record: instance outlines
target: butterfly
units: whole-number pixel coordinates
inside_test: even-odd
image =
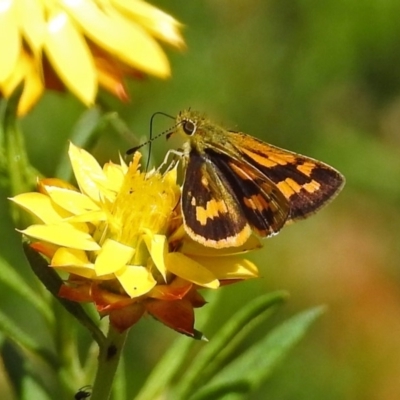
[[[276,147],[244,133],[226,130],[196,111],[186,110],[177,115],[175,128],[168,134],[167,138],[176,133],[184,137],[185,141],[182,150],[184,169],[184,177],[181,198],[181,207],[184,226],[187,234],[195,241],[205,246],[216,248],[238,247],[244,244],[253,233],[261,237],[268,237],[279,232],[286,223],[308,217],[330,202],[341,190],[345,182],[344,176],[336,170],[323,162]]]

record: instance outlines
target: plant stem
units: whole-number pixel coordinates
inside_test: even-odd
[[[122,333],[118,332],[110,325],[108,334],[107,335],[105,343],[100,347],[100,351],[98,363],[98,367],[94,384],[93,385],[91,400],[108,400],[110,397],[113,381],[115,376],[126,338],[128,330]]]

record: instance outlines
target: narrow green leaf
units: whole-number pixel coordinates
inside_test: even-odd
[[[203,400],[242,400],[247,399],[249,393],[251,389],[249,383],[244,380],[222,384],[206,393],[206,397],[199,397]],[[195,391],[193,394],[196,399],[197,394]],[[187,397],[192,399],[191,394]]]
[[[153,369],[150,375],[134,400],[153,400],[157,398],[161,398],[168,390],[171,381],[181,369],[183,364],[191,349],[197,342],[197,341],[185,336],[181,335],[170,346],[162,358]],[[218,300],[220,296],[220,292],[211,292],[209,298],[208,297],[209,303],[206,309],[202,309],[197,318],[196,316],[196,325],[203,326],[205,322],[213,312],[218,304]]]
[[[42,358],[54,368],[58,368],[58,362],[55,356],[48,349],[44,348],[37,343],[31,336],[26,333],[12,320],[0,310],[0,330],[8,339],[14,343],[23,350],[31,352]]]
[[[30,400],[34,399],[47,400],[52,400],[52,398],[42,386],[30,375],[26,375],[23,381],[22,389],[21,391],[20,400]]]
[[[19,120],[17,114],[18,103],[23,90],[23,84],[21,84],[6,101],[4,111],[1,116],[0,125],[2,142],[1,144],[4,151],[4,160],[2,160],[8,179],[9,188],[9,192],[14,195],[31,190],[36,184],[36,180],[39,174],[29,163],[24,140],[19,124]]]
[[[181,399],[186,399],[204,382],[208,381],[221,367],[225,361],[239,345],[248,334],[252,330],[260,323],[270,316],[274,309],[287,298],[288,293],[280,291],[261,296],[248,304],[238,311],[221,329],[208,345],[204,347],[194,360],[176,388],[175,397]]]
[[[93,148],[106,128],[111,126],[120,136],[125,138],[131,142],[134,137],[130,132],[125,122],[119,116],[117,112],[111,112],[103,113],[100,107],[94,107],[84,111],[75,125],[70,135],[70,141],[80,147],[88,149]],[[72,176],[72,170],[67,151],[64,151],[55,174],[58,178],[70,181]]]
[[[291,318],[270,332],[265,338],[258,342],[226,367],[207,384],[198,390],[190,399],[193,400],[214,399],[217,393],[222,398],[221,391],[225,389],[228,394],[231,387],[249,387],[249,392],[260,386],[262,382],[266,380],[278,364],[288,352],[305,334],[310,326],[324,311],[326,307],[317,307],[301,313]]]
[[[55,298],[70,313],[84,326],[91,332],[92,336],[101,347],[105,341],[105,337],[102,332],[88,315],[79,303],[60,298],[58,295],[60,289],[63,282],[56,272],[52,268],[48,268],[48,264],[43,257],[31,248],[28,242],[24,242],[23,247],[25,254],[34,273]]]
[[[1,272],[0,277],[0,281],[12,289],[24,299],[38,310],[50,326],[54,321],[54,317],[52,313],[51,309],[47,303],[29,286],[21,276],[21,275],[16,272],[14,268],[10,265],[0,256],[0,268]]]
[[[107,120],[118,135],[127,142],[135,145],[139,145],[140,143],[139,139],[135,135],[128,126],[125,120],[123,120],[117,112],[110,112],[106,114]]]
[[[56,386],[52,380],[48,379],[52,371],[57,371],[57,366],[44,364],[33,354],[24,350],[23,352],[20,347],[16,346],[7,339],[2,343],[1,350],[1,356],[4,367],[7,374],[9,383],[13,388],[16,394],[16,398],[21,399],[26,398],[28,382],[34,382],[34,386],[38,388],[42,395],[39,397],[33,397],[30,398],[47,399],[53,398],[48,394],[50,388]],[[31,394],[32,396],[36,393],[36,389],[32,389]]]
[[[159,397],[160,393],[166,391],[170,382],[177,370],[181,367],[182,363],[190,349],[195,341],[187,337],[181,336],[174,341],[162,358],[153,369],[149,377],[142,388],[139,394],[135,398],[135,400],[152,400]]]

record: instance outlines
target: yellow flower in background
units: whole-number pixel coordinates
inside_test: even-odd
[[[194,335],[194,308],[204,305],[205,301],[197,290],[201,288],[217,289],[223,284],[256,277],[258,272],[254,264],[240,256],[246,247],[220,250],[206,248],[190,240],[184,232],[179,203],[181,191],[176,182],[176,167],[163,175],[154,170],[147,173],[141,172],[139,166],[140,154],[136,153],[129,167],[121,160],[120,164],[108,163],[102,168],[89,153],[71,144],[69,154],[75,176],[79,189],[66,182],[56,179],[44,179],[38,183],[39,192],[20,194],[11,200],[31,213],[37,222],[21,232],[33,240],[32,247],[50,259],[50,266],[67,275],[65,284],[61,289],[59,295],[75,301],[92,301],[102,315],[109,315],[112,324],[119,330],[126,329],[139,320],[143,314],[148,313],[175,330],[190,335]],[[257,247],[256,243],[246,243],[247,248]]]
[[[25,114],[38,100],[45,88],[60,89],[66,87],[86,105],[93,105],[99,85],[124,101],[128,97],[123,80],[124,76],[137,76],[142,73],[149,74],[162,78],[168,77],[170,73],[169,62],[157,39],[179,48],[184,48],[184,42],[180,32],[181,25],[173,17],[141,0],[0,0],[0,93],[5,97],[9,97],[20,83],[25,83],[18,111],[20,115]]]

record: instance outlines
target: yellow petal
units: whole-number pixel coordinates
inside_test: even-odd
[[[56,225],[33,225],[24,230],[19,231],[30,237],[56,244],[61,246],[90,251],[100,250],[100,247],[89,234],[77,228],[71,224],[60,224]]]
[[[168,253],[168,247],[166,237],[167,236],[158,234],[152,235],[151,231],[147,231],[144,237],[145,242],[154,263],[156,267],[161,274],[165,281],[167,280],[166,275],[167,277],[167,269],[165,263],[165,258]]]
[[[85,251],[81,250],[73,249],[62,247],[57,250],[53,257],[51,262],[51,266],[55,267],[62,266],[71,266],[71,265],[79,267],[85,267],[94,269],[94,265],[90,262]]]
[[[37,189],[39,192],[47,195],[47,191],[46,187],[55,187],[67,189],[74,191],[78,191],[78,190],[75,186],[68,182],[58,178],[41,178],[43,179],[38,179],[37,184]]]
[[[16,12],[15,7],[15,0],[0,0],[0,61],[0,86],[10,76],[13,71],[18,60],[19,54],[21,50],[21,41],[18,29]]]
[[[185,48],[185,43],[179,31],[181,25],[178,21],[168,14],[146,2],[140,1],[112,0],[110,1],[127,16],[136,20],[158,38],[166,42],[179,48]]]
[[[37,55],[41,50],[43,46],[46,30],[46,24],[44,10],[41,1],[23,0],[16,1],[18,17],[20,29],[23,34],[25,39],[33,53]]]
[[[44,91],[44,84],[40,73],[34,64],[30,62],[25,75],[25,79],[23,91],[19,102],[17,111],[19,116],[25,115],[37,102],[41,96]]]
[[[91,222],[89,223],[95,224],[99,222],[107,220],[107,215],[104,211],[98,210],[100,211],[93,211],[78,215],[67,218],[63,221],[71,223],[84,222]]]
[[[71,249],[62,247],[56,251],[51,261],[51,267],[56,268],[65,272],[77,275],[85,278],[92,279],[98,278],[95,272],[94,264],[90,262],[85,251],[81,250]],[[112,276],[108,276],[108,279],[112,278]]]
[[[103,170],[105,175],[108,182],[109,189],[114,192],[118,193],[122,185],[124,178],[125,175],[127,171],[127,167],[123,168],[122,166],[109,162],[104,165]]]
[[[172,186],[173,185],[175,185],[177,181],[177,164],[173,169],[169,170],[164,176],[163,178],[164,182],[165,182]]]
[[[17,62],[11,73],[8,77],[3,83],[2,88],[3,93],[5,97],[9,97],[15,89],[22,81],[25,77],[28,67],[28,62],[26,53],[21,52]]]
[[[205,267],[213,273],[217,279],[221,280],[226,279],[245,279],[254,278],[258,277],[258,270],[255,264],[248,260],[239,257],[235,257],[220,257],[216,258],[206,257],[196,257],[192,258]]]
[[[148,73],[161,77],[168,77],[170,74],[169,62],[165,54],[159,44],[142,28],[138,25],[128,21],[117,13],[111,8],[105,7],[107,14],[106,14],[92,2],[77,0],[73,2],[68,2],[68,6],[67,10],[70,14],[79,24],[87,36],[101,47],[110,53],[115,55],[130,66],[134,67]]]
[[[84,267],[70,266],[69,265],[65,266],[56,266],[50,265],[50,267],[58,268],[57,269],[57,270],[66,272],[67,273],[76,275],[89,279],[93,279],[106,280],[104,276],[100,278],[96,276],[95,270],[88,267]],[[107,279],[112,279],[112,277],[108,276]]]
[[[165,261],[167,266],[168,271],[190,282],[209,288],[219,288],[219,282],[216,278],[214,274],[197,262],[187,257],[183,254],[175,252],[177,253],[169,253],[167,256]]]
[[[65,218],[69,217],[71,214],[60,207],[53,203],[49,197],[45,195],[40,193],[33,192],[31,193],[24,193],[16,196],[10,199],[24,209],[37,217],[45,224],[54,224],[60,222]]]
[[[70,143],[69,150],[69,157],[71,162],[75,177],[81,191],[97,203],[101,200],[101,196],[98,184],[102,182],[106,185],[107,179],[102,169],[94,157],[86,151]]]
[[[84,38],[71,21],[67,14],[63,12],[53,13],[49,19],[45,39],[44,49],[54,69],[68,88],[86,105],[93,105],[97,90],[97,81],[96,72],[93,59],[89,48]]]
[[[24,51],[19,54],[19,58],[11,74],[4,82],[2,87],[4,96],[9,97],[20,83],[24,80],[23,92],[18,105],[18,115],[23,115],[32,108],[32,107],[37,101],[43,92],[44,86],[40,75],[35,63],[35,60]]]
[[[119,153],[119,157],[120,165],[121,169],[124,175],[126,174],[128,170],[128,166],[125,161],[123,157]],[[137,162],[140,160],[141,153],[138,152],[139,155],[140,153],[139,160]],[[135,155],[132,157],[135,158]]]
[[[129,263],[135,252],[135,249],[118,242],[110,239],[106,239],[97,257],[95,262],[95,266],[96,274],[99,276],[112,273],[115,273]]]
[[[85,214],[92,211],[98,211],[100,207],[87,196],[79,192],[73,191],[66,189],[53,186],[45,186],[46,190],[50,197],[53,201],[64,209],[75,215]]]
[[[130,297],[137,297],[145,294],[149,292],[157,283],[150,272],[144,267],[128,265],[121,269],[116,272],[115,275],[118,279],[124,289]]]

